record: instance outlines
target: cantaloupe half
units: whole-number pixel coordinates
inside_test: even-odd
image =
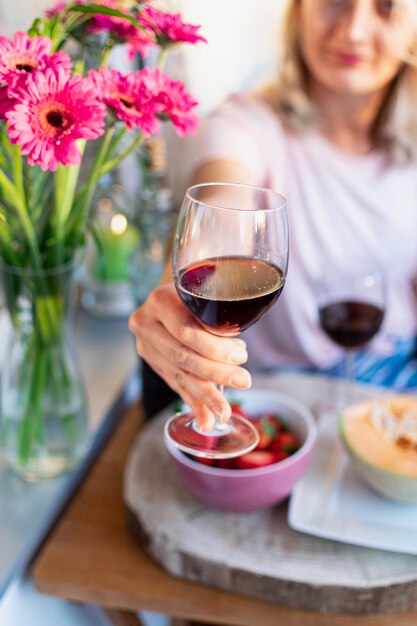
[[[417,477],[417,398],[409,395],[394,395],[371,400],[354,405],[344,411],[341,417],[341,432],[348,447],[353,454],[367,463],[387,471],[410,477]]]

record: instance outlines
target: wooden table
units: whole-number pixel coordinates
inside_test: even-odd
[[[122,481],[125,459],[142,421],[141,411],[136,405],[126,409],[116,430],[34,562],[32,573],[37,589],[44,593],[83,603],[101,605],[115,625],[140,624],[134,613],[140,610],[154,611],[174,616],[176,624],[207,623],[245,626],[354,626],[416,626],[417,612],[395,615],[369,616],[325,615],[278,606],[184,581],[169,576],[151,560],[127,527],[127,517],[122,495]]]

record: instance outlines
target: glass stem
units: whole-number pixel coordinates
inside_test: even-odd
[[[351,398],[351,386],[355,379],[354,368],[354,352],[351,350],[346,350],[344,358],[344,374],[342,380],[342,386],[341,391],[340,404],[339,408],[342,409],[346,408],[350,404]]]
[[[216,417],[215,422],[213,429],[217,431],[224,432],[228,431],[230,427],[226,422],[222,422],[218,419]],[[222,384],[217,384],[217,387],[219,391],[223,396],[224,394],[224,385]]]
[[[354,356],[353,352],[349,350],[349,351],[346,352],[345,359],[345,378],[348,383],[351,383],[355,381],[353,362]]]

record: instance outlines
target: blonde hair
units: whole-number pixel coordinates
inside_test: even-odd
[[[309,93],[309,72],[301,52],[298,37],[297,0],[286,0],[283,4],[283,13],[281,37],[281,48],[278,80],[263,89],[263,96],[279,115],[285,127],[291,132],[301,134],[319,126],[319,117]],[[417,161],[417,28],[416,26],[416,54],[410,54],[404,61],[404,65],[392,83],[373,125],[372,136],[375,147],[384,151],[391,162],[405,164]],[[404,6],[417,26],[417,0],[402,0]]]

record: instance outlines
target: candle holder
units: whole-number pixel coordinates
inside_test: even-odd
[[[135,304],[129,279],[129,265],[131,257],[142,239],[139,229],[132,223],[125,211],[115,199],[119,190],[116,184],[111,189],[112,193],[105,194],[98,199],[96,212],[92,231],[93,235],[88,244],[82,282],[81,304],[86,311],[96,316],[113,318],[128,317],[135,308]]]

